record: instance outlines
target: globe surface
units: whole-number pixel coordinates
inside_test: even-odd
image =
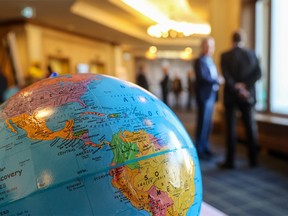
[[[0,215],[7,215],[104,215],[199,215],[202,199],[202,191],[201,176],[198,158],[194,147],[185,129],[173,112],[163,103],[150,93],[131,83],[107,76],[88,74],[84,75],[68,75],[42,80],[22,90],[0,106]]]

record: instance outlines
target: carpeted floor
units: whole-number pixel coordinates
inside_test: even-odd
[[[202,173],[203,189],[203,200],[207,203],[227,214],[233,216],[288,216],[288,159],[281,157],[277,157],[263,151],[260,152],[259,162],[259,166],[255,168],[249,168],[246,159],[246,150],[245,145],[239,143],[237,146],[237,155],[236,168],[233,170],[221,170],[216,165],[223,160],[224,150],[224,138],[223,134],[214,133],[211,137],[212,147],[216,157],[209,161],[200,161]],[[180,111],[175,111],[193,140],[195,130],[195,113]]]

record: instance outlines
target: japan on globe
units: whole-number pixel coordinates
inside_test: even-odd
[[[21,90],[0,106],[0,215],[20,216],[73,215],[81,216],[92,215],[102,216],[115,215],[162,215],[199,215],[202,199],[202,183],[199,163],[196,150],[188,134],[181,123],[172,111],[160,100],[147,91],[136,85],[110,76],[87,74],[74,74],[45,79],[37,82]]]

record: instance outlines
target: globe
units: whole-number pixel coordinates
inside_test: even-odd
[[[173,112],[154,95],[132,83],[110,76],[90,74],[76,74],[44,79],[21,90],[0,106],[0,215],[24,215],[29,216],[62,215],[101,215],[199,215],[202,199],[202,189],[201,176],[197,154],[194,146],[186,130]]]

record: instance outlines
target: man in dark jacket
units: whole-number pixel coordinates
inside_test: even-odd
[[[3,101],[4,103],[4,94],[8,87],[7,80],[5,76],[3,74],[1,70],[0,72],[0,105]]]
[[[167,106],[168,104],[168,99],[169,89],[169,85],[170,81],[168,73],[168,69],[167,67],[163,67],[162,69],[163,77],[161,81],[160,82],[161,89],[162,93],[162,97],[163,101]]]
[[[149,87],[147,79],[145,75],[144,66],[145,65],[141,65],[139,68],[138,74],[136,79],[136,83],[140,86],[147,90],[149,90]]]
[[[242,118],[246,131],[249,154],[249,164],[252,168],[257,165],[257,129],[254,117],[254,107],[256,102],[255,89],[255,83],[261,76],[261,72],[257,57],[253,51],[243,47],[243,32],[237,31],[232,35],[233,48],[230,50],[222,54],[221,59],[221,67],[223,75],[225,79],[224,96],[224,101],[226,121],[226,158],[224,163],[219,165],[222,168],[234,168],[234,161],[236,138],[236,111],[238,110],[242,113]]]

